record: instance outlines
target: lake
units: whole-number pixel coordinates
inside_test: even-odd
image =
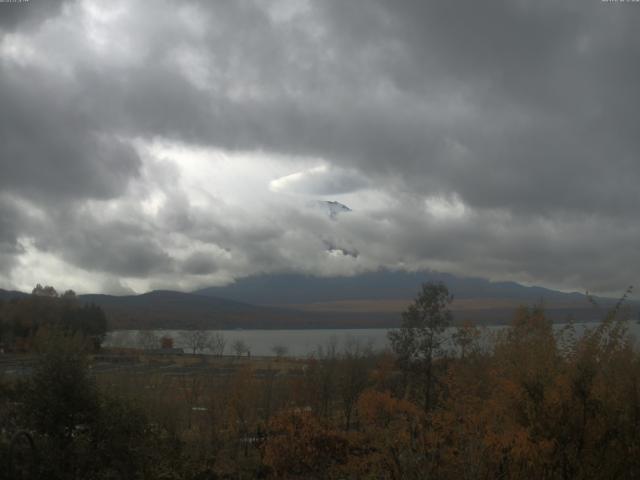
[[[274,356],[273,347],[282,346],[286,348],[287,355],[301,357],[305,357],[316,352],[319,346],[325,347],[331,344],[335,344],[338,351],[344,350],[346,345],[356,342],[362,345],[369,345],[375,350],[380,351],[389,348],[387,333],[390,329],[290,329],[286,330],[229,330],[211,331],[222,333],[227,343],[225,354],[229,355],[233,354],[231,345],[239,340],[245,343],[252,355],[257,356]],[[121,347],[139,347],[138,331],[134,330],[109,331],[104,346]],[[185,352],[189,352],[187,346],[181,342],[180,330],[154,330],[157,337],[166,336],[173,338],[175,347],[185,348]],[[492,336],[505,326],[489,326],[481,329],[483,333],[484,343],[488,344]],[[587,328],[594,328],[598,322],[574,323],[575,331],[579,335]],[[640,338],[640,324],[631,321],[628,326],[630,332],[636,339]],[[555,324],[554,328],[559,334],[566,325],[562,324]],[[455,330],[449,329],[448,336]]]

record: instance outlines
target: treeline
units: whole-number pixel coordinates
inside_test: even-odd
[[[499,332],[487,343],[481,331],[470,325],[460,326],[453,337],[458,354],[445,356],[443,332],[452,319],[448,308],[451,298],[443,285],[426,285],[412,306],[403,314],[403,327],[390,335],[395,355],[379,363],[357,390],[351,381],[347,392],[336,390],[335,402],[342,414],[332,418],[325,403],[308,401],[311,410],[287,408],[270,421],[271,435],[263,447],[264,460],[278,478],[495,479],[640,479],[640,356],[628,331],[622,301],[610,311],[596,329],[578,333],[571,324],[556,335],[542,308],[519,308],[510,327]],[[311,381],[308,386],[311,397],[322,400],[327,383]],[[336,369],[336,380],[348,375],[350,360],[342,359]]]
[[[94,304],[85,304],[79,301],[76,295],[71,289],[60,295],[52,286],[42,286],[38,284],[33,290],[31,295],[27,295],[16,297],[6,300],[0,299],[0,347],[5,351],[13,351],[22,352],[31,350],[37,333],[41,329],[55,329],[64,331],[70,334],[79,333],[92,341],[94,348],[98,348],[106,335],[107,327],[107,319],[102,309]]]
[[[87,353],[93,350],[93,344],[81,334],[53,328],[41,328],[35,336],[32,347],[40,356],[29,379],[0,383],[0,461],[3,467],[0,471],[0,479],[15,480],[23,479],[36,480],[159,478],[151,468],[160,456],[171,452],[164,435],[156,429],[144,413],[123,397],[114,397],[100,390],[94,378],[90,374]]]
[[[445,343],[444,333],[451,321],[449,292],[443,285],[427,284],[403,316],[402,327],[390,335],[393,351],[379,355],[354,340],[339,351],[334,343],[319,348],[313,358],[302,361],[281,358],[268,361],[218,360],[214,367],[173,374],[121,371],[91,376],[81,337],[51,332],[37,334],[34,347],[43,351],[30,379],[5,385],[1,393],[0,455],[9,463],[10,434],[23,429],[32,436],[40,462],[13,461],[33,478],[68,479],[120,478],[149,479],[280,478],[285,479],[631,479],[640,478],[640,356],[627,329],[622,301],[594,329],[578,333],[571,324],[556,334],[542,308],[520,308],[509,327],[490,337],[472,325],[459,326],[453,336],[454,352]]]

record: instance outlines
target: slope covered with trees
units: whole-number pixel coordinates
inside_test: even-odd
[[[53,287],[38,284],[33,290],[32,295],[20,295],[11,297],[5,300],[0,299],[0,342],[5,350],[29,350],[39,329],[52,328],[71,333],[79,333],[92,341],[95,347],[99,347],[107,331],[107,317],[100,307],[92,303],[81,302],[73,291],[69,290],[60,295]]]
[[[340,351],[331,343],[320,347],[310,359],[265,359],[189,357],[190,369],[182,367],[167,375],[167,365],[153,369],[154,358],[143,370],[120,368],[102,373],[93,369],[83,335],[66,329],[43,329],[35,336],[33,346],[40,354],[32,375],[21,380],[0,379],[0,458],[14,470],[0,470],[0,478],[100,479],[113,478],[197,480],[219,478],[339,479],[593,479],[632,479],[640,477],[640,353],[626,329],[628,315],[621,300],[594,329],[579,334],[570,324],[557,334],[541,308],[520,307],[509,327],[493,335],[467,323],[456,328],[454,349],[445,350],[441,334],[450,321],[450,294],[443,284],[426,284],[403,316],[401,327],[391,334],[392,351],[373,353],[366,345],[350,342]],[[20,456],[14,441],[18,432],[28,433],[38,457]],[[15,476],[17,470],[32,476]]]

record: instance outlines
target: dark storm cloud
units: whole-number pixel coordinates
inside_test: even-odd
[[[91,271],[106,272],[125,277],[142,277],[173,270],[173,263],[171,258],[158,243],[152,230],[132,221],[125,220],[121,221],[115,220],[103,221],[93,214],[87,213],[62,214],[50,221],[56,225],[41,235],[36,246],[42,250],[55,252],[71,264]]]
[[[153,7],[127,2],[115,6],[126,12],[100,48],[101,23],[79,18],[94,7],[90,3],[29,2],[26,8],[0,3],[0,106],[0,190],[56,221],[38,222],[9,206],[2,210],[0,271],[9,272],[21,250],[19,237],[34,238],[37,246],[82,269],[131,277],[184,275],[202,276],[225,270],[230,276],[282,269],[321,272],[326,258],[322,238],[330,238],[354,254],[351,272],[383,265],[434,265],[464,273],[528,280],[582,288],[599,282],[606,289],[631,280],[627,267],[640,264],[633,239],[640,228],[634,208],[640,199],[640,137],[637,132],[640,43],[635,33],[640,7],[597,2],[507,1],[389,1],[253,2],[157,2]],[[334,224],[286,208],[263,221],[259,214],[230,208],[194,209],[185,193],[165,182],[169,199],[155,216],[137,207],[131,184],[149,181],[132,140],[152,141],[157,138],[198,146],[320,158],[330,174],[308,172],[289,181],[288,190],[297,193],[348,193],[367,187],[382,191],[390,203]],[[425,201],[457,197],[466,210],[463,216],[429,213]],[[87,215],[86,202],[123,201],[120,218],[101,219],[96,210]],[[203,245],[229,252],[230,259],[212,258]],[[200,245],[173,243],[176,231]],[[27,39],[35,43],[24,52],[18,48]]]
[[[125,98],[127,129],[148,135],[159,134],[191,141],[241,149],[262,148],[288,153],[320,155],[340,164],[352,165],[373,176],[399,172],[408,187],[418,192],[457,191],[467,202],[480,207],[504,207],[543,213],[559,209],[603,209],[608,215],[626,209],[638,199],[634,186],[640,179],[638,169],[633,167],[639,144],[632,125],[639,100],[634,94],[638,48],[631,23],[622,13],[601,5],[569,3],[558,6],[545,2],[455,2],[407,2],[399,9],[395,3],[320,2],[317,6],[326,34],[313,44],[305,31],[290,25],[280,29],[256,8],[233,5],[223,11],[209,6],[206,18],[219,20],[219,28],[207,32],[203,47],[207,56],[225,66],[230,77],[219,91],[205,95],[189,84],[181,73],[161,65],[130,73],[128,82],[104,88],[116,98]],[[257,90],[256,96],[228,96],[232,86]],[[307,56],[307,65],[297,58]]]
[[[40,23],[50,17],[54,16],[60,11],[66,0],[29,0],[21,2],[0,2],[0,29],[13,30],[20,27],[31,26],[30,24]]]
[[[639,11],[610,9],[598,2],[490,2],[402,2],[402,9],[392,2],[378,2],[368,10],[363,3],[346,7],[340,2],[323,2],[342,51],[357,57],[368,45],[393,44],[395,54],[372,54],[373,78],[385,79],[407,98],[414,98],[417,104],[381,116],[380,126],[366,124],[370,135],[344,128],[364,143],[367,154],[356,160],[361,168],[388,169],[392,162],[415,191],[454,190],[473,206],[504,208],[543,213],[558,209],[603,211],[609,214],[631,209],[638,199],[639,170],[635,165],[639,144],[632,127],[640,100],[635,89],[640,44],[633,33]],[[429,115],[429,101],[444,99],[440,113],[442,118],[434,122]],[[426,115],[416,115],[413,128],[395,120],[415,113],[416,107],[425,107]],[[455,109],[457,103],[462,110],[449,121],[447,109]],[[368,149],[382,141],[387,147]]]
[[[10,271],[15,265],[19,254],[24,251],[18,242],[17,234],[23,221],[22,215],[19,207],[13,199],[0,195],[0,274]]]
[[[20,223],[21,217],[18,206],[11,199],[0,196],[0,245],[4,245],[3,250],[8,251],[16,248],[17,242],[17,238],[15,234],[17,230],[17,225]]]
[[[0,64],[0,101],[3,111],[0,121],[0,139],[2,151],[0,157],[0,188],[16,192],[31,197],[40,197],[46,201],[55,201],[62,198],[112,198],[122,193],[129,178],[136,175],[140,162],[133,148],[114,137],[111,131],[103,130],[99,112],[87,111],[83,105],[85,101],[73,81],[67,82],[45,72]]]
[[[217,265],[210,255],[205,252],[195,252],[186,259],[183,264],[183,269],[184,273],[194,275],[204,275],[214,273],[217,269]]]

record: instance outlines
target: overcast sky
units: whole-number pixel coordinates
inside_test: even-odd
[[[321,275],[347,275],[381,268],[413,270],[422,268],[578,291],[619,292],[638,281],[640,266],[640,94],[640,3],[592,0],[414,1],[371,0],[69,1],[32,1],[0,4],[0,288],[30,289],[38,282],[83,292],[142,292],[153,288],[193,289],[259,273],[298,272]],[[353,210],[331,215],[321,201],[339,201]]]

